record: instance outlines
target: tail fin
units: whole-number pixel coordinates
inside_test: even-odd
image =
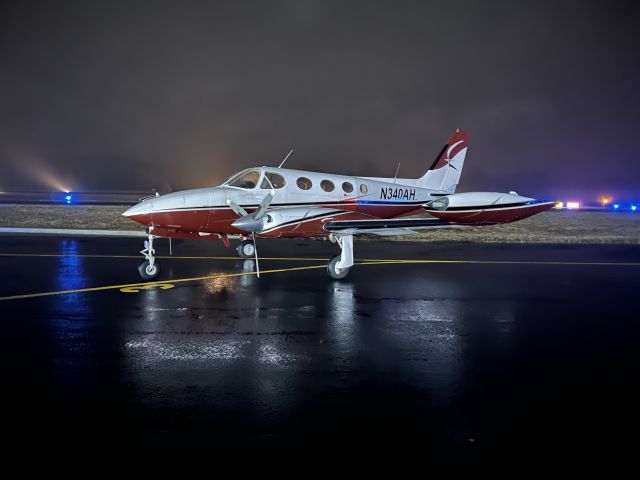
[[[425,175],[417,180],[418,186],[444,192],[449,194],[454,193],[459,182],[468,148],[469,138],[466,133],[456,130],[451,136]]]

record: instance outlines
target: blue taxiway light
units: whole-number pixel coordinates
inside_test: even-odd
[[[65,202],[68,204],[70,204],[72,200],[72,196],[69,194],[68,193],[65,197]]]
[[[631,205],[631,211],[636,211],[637,207],[636,205]]]
[[[618,209],[620,205],[616,203],[614,205],[613,203],[613,208],[616,209]]]

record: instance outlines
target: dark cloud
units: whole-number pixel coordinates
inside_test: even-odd
[[[0,190],[41,187],[41,176],[28,174],[29,166],[48,170],[75,189],[147,189],[170,182],[176,189],[214,184],[238,169],[257,164],[277,164],[292,146],[296,149],[289,166],[364,175],[392,175],[399,160],[403,176],[420,176],[455,127],[465,128],[472,135],[472,147],[463,178],[463,189],[516,190],[532,195],[597,194],[606,191],[631,197],[636,192],[640,169],[635,142],[640,127],[638,9],[633,2],[360,2],[291,0],[254,2],[4,2],[0,7]]]

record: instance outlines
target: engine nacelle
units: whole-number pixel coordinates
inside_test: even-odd
[[[265,233],[288,224],[294,226],[300,222],[311,221],[315,218],[321,217],[337,211],[333,209],[310,207],[284,207],[282,208],[275,208],[268,211],[268,213],[259,219],[254,219],[251,214],[240,218],[231,224],[232,226],[244,232],[256,233],[258,234]]]

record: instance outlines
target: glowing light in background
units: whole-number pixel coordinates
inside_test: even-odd
[[[618,203],[614,203],[616,204],[613,204],[613,208],[616,210],[619,209],[620,205]]]
[[[16,152],[13,162],[16,169],[22,174],[37,181],[45,186],[52,191],[67,193],[71,190],[70,186],[66,184],[57,174],[54,174],[41,158],[37,158],[32,153],[22,152]]]
[[[604,206],[606,206],[612,202],[612,197],[602,195],[599,199],[600,203]]]
[[[564,208],[564,202],[560,201],[556,202],[555,201],[554,209],[560,209]]]
[[[69,204],[72,202],[72,196],[70,192],[67,192],[66,196],[64,198],[66,203]]]
[[[569,209],[578,209],[581,207],[581,203],[576,201],[568,201],[566,204],[566,208]]]
[[[632,204],[630,208],[632,209],[630,210],[635,212],[637,208],[637,205]]]
[[[58,178],[44,166],[40,164],[34,165],[34,167],[31,171],[33,175],[38,180],[50,188],[55,191],[68,192],[71,190],[61,182],[63,181]]]

